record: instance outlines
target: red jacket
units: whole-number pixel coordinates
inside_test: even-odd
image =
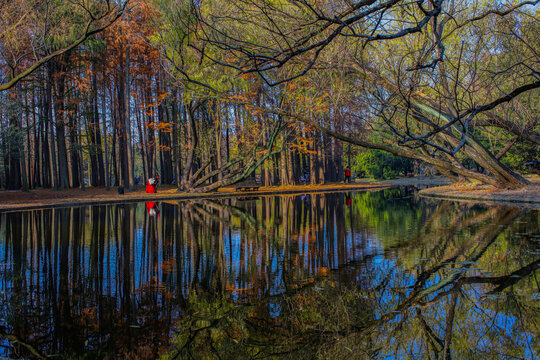
[[[345,176],[349,177],[350,175],[351,177],[351,170],[349,169],[345,169]]]
[[[146,185],[145,191],[146,189],[146,193],[156,193],[156,185],[151,185],[148,179]]]

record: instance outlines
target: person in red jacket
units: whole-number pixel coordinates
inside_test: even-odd
[[[157,193],[157,187],[159,179],[159,176],[156,176],[156,178],[151,178],[147,180],[146,187],[146,193]]]
[[[344,171],[345,178],[345,182],[348,183],[350,183],[351,175],[351,171],[349,167],[347,167]]]

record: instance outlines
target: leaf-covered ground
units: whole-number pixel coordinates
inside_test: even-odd
[[[540,175],[534,175],[526,178],[531,181],[531,185],[518,189],[498,189],[492,186],[471,183],[463,184],[455,184],[425,189],[420,192],[423,195],[450,198],[454,198],[464,200],[481,200],[494,202],[498,202],[502,201],[507,202],[528,204],[535,207],[540,207]]]

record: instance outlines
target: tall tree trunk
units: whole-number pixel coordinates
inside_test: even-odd
[[[158,107],[158,119],[160,123],[159,129],[160,151],[161,177],[160,178],[163,183],[170,184],[172,183],[173,174],[173,170],[171,152],[171,142],[170,133],[172,132],[170,116],[168,109],[168,102],[164,99]]]
[[[174,175],[177,187],[179,187],[181,176],[181,164],[179,146],[179,126],[178,119],[178,98],[177,93],[175,88],[172,93],[172,109],[173,141],[173,151]]]
[[[30,109],[28,99],[28,94],[26,91],[24,95],[25,103],[25,109],[26,129],[25,133],[26,137],[26,166],[27,164],[26,171],[28,188],[32,188],[32,178],[33,180],[32,172],[33,168],[32,164],[33,156],[32,157],[33,152],[31,139],[31,135],[32,131],[30,130],[34,127],[30,123]]]
[[[317,184],[317,165],[318,161],[317,156],[317,131],[315,131],[311,147],[311,151],[309,155],[309,159],[310,159],[309,163],[310,167],[309,169],[310,173],[310,182],[312,185]]]
[[[22,185],[22,174],[23,168],[21,158],[24,158],[24,154],[21,150],[24,145],[24,140],[22,134],[22,129],[19,123],[19,115],[16,109],[20,109],[20,105],[18,102],[17,89],[13,88],[8,95],[9,99],[9,109],[8,113],[9,119],[9,137],[4,140],[7,142],[8,167],[8,171],[6,174],[7,189],[14,190],[20,190]]]
[[[34,188],[42,186],[40,179],[41,174],[40,161],[41,157],[40,155],[42,151],[40,151],[41,128],[42,118],[43,117],[39,116],[39,125],[37,122],[38,117],[36,117],[36,106],[35,102],[36,98],[35,90],[32,90],[32,112],[34,128],[33,127],[34,137],[34,145],[33,147],[34,151],[32,155],[34,159],[33,164],[33,178],[32,183]],[[41,114],[41,109],[40,107],[39,114]]]
[[[326,183],[325,172],[325,166],[324,145],[323,147],[324,141],[324,134],[320,133],[317,136],[317,156],[318,178],[318,184],[324,184]]]
[[[154,113],[151,102],[151,88],[152,78],[149,76],[147,80],[147,85],[145,95],[145,108],[147,112],[147,124],[145,127],[145,131],[147,131],[146,142],[146,149],[148,172],[148,177],[155,177],[156,168],[154,158],[155,160],[154,154],[156,150],[155,133]]]
[[[148,169],[146,153],[146,144],[145,133],[142,126],[142,119],[144,115],[136,106],[136,116],[137,126],[139,137],[140,151],[143,169],[143,180],[144,178],[143,184],[148,178]]]
[[[216,159],[216,168],[219,169],[223,166],[222,155],[222,149],[221,151],[222,145],[222,120],[221,122],[222,117],[221,104],[214,100],[213,113],[214,111],[215,133]],[[217,181],[222,180],[224,174],[220,172],[217,177]]]
[[[68,123],[70,144],[70,148],[69,150],[71,162],[70,166],[71,178],[71,185],[74,189],[81,186],[80,167],[80,144],[78,139],[77,130],[80,129],[78,125],[76,120],[77,114],[77,104],[73,101],[69,102],[68,109]]]
[[[193,102],[189,104],[185,104],[188,106],[188,136],[190,140],[190,146],[188,152],[185,166],[185,170],[183,172],[184,175],[182,181],[181,189],[185,190],[190,180],[191,175],[193,168],[194,162],[194,158],[195,150],[198,145],[198,137],[195,119],[195,112],[199,104]]]
[[[129,174],[128,159],[127,130],[126,126],[127,122],[126,116],[127,114],[126,103],[127,98],[126,93],[127,92],[126,87],[127,83],[126,78],[127,71],[120,71],[118,81],[117,79],[118,91],[118,114],[117,121],[118,143],[118,155],[117,159],[119,162],[118,169],[120,173],[120,185],[129,190]],[[121,64],[124,60],[122,57]]]
[[[50,147],[50,161],[51,167],[52,183],[55,190],[59,190],[59,183],[58,176],[56,155],[55,138],[53,126],[54,120],[53,116],[52,95],[52,84],[53,80],[52,75],[52,64],[49,64],[48,69],[48,81],[46,87],[46,97],[47,119],[49,125]]]
[[[102,107],[103,134],[102,136],[104,144],[104,178],[106,190],[110,190],[110,175],[109,152],[107,130],[108,128],[107,123],[106,100],[105,74],[104,71],[103,76],[103,82],[101,107]],[[111,104],[114,98],[111,95]]]
[[[126,82],[125,87],[125,132],[126,136],[125,141],[126,145],[125,149],[127,157],[126,159],[127,163],[127,168],[128,176],[125,185],[127,189],[131,190],[135,190],[134,183],[134,167],[132,153],[131,127],[130,116],[130,90],[131,86],[130,79],[130,46],[128,45],[126,50],[125,79]]]
[[[52,178],[51,170],[49,140],[48,130],[49,128],[48,123],[49,125],[48,115],[49,117],[49,111],[46,99],[47,98],[46,94],[47,90],[43,89],[40,104],[40,110],[41,108],[40,117],[40,126],[41,138],[42,142],[41,149],[42,149],[41,156],[42,171],[40,173],[41,178],[40,182],[43,188],[51,188],[51,176]]]
[[[286,147],[279,155],[280,157],[281,182],[281,185],[284,186],[289,185],[289,179],[287,166],[288,150]],[[281,138],[282,146],[286,143],[287,139],[286,140],[285,135],[281,134]]]
[[[58,170],[58,188],[65,189],[69,188],[69,171],[67,156],[67,149],[65,135],[65,126],[66,122],[65,117],[65,88],[66,70],[67,68],[65,64],[69,59],[69,54],[66,52],[60,61],[56,61],[51,65],[51,69],[54,69],[53,77],[55,81],[56,89],[56,100],[54,101],[55,111],[56,138],[57,144]]]
[[[97,74],[95,63],[94,61],[92,64],[92,111],[93,117],[92,126],[92,130],[94,133],[95,144],[97,172],[96,180],[97,186],[105,186],[105,174],[103,154],[102,145],[102,140],[99,115],[98,97]]]
[[[85,184],[86,186],[85,180],[86,181],[84,173],[84,158],[82,142],[82,133],[80,130],[78,136],[75,134],[77,148],[76,155],[77,153],[78,162],[77,160],[78,168],[79,188],[83,191],[85,191]],[[80,113],[78,110],[78,106],[75,106],[74,119],[77,128],[81,129],[81,118]]]

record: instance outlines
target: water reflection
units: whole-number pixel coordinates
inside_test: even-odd
[[[540,290],[538,280],[540,261],[540,212],[512,207],[488,207],[419,199],[406,189],[392,189],[379,192],[292,196],[83,207],[0,214],[0,331],[4,336],[0,343],[0,356],[37,358],[48,355],[93,358],[164,358],[383,358],[535,358],[539,353]]]

